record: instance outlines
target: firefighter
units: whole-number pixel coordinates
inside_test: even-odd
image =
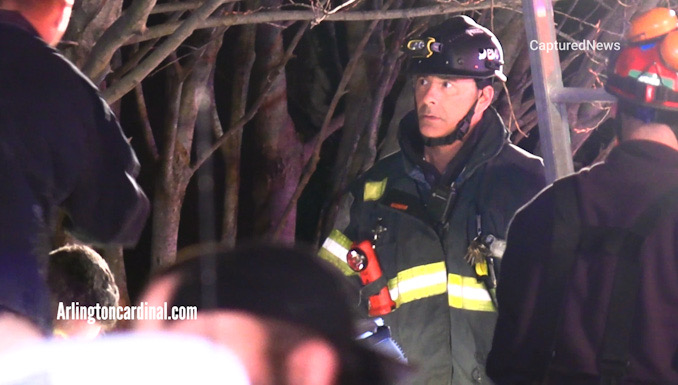
[[[405,116],[399,127],[400,151],[381,160],[357,180],[343,201],[337,223],[318,253],[349,274],[360,275],[366,285],[362,293],[371,316],[380,315],[392,329],[393,337],[401,346],[410,363],[419,369],[414,384],[489,384],[484,368],[496,318],[496,310],[492,300],[494,266],[501,255],[504,235],[512,214],[545,185],[542,159],[529,154],[510,143],[507,130],[498,114],[491,106],[494,95],[493,81],[506,81],[503,71],[503,53],[500,43],[490,31],[466,16],[455,16],[406,42],[404,49],[409,56],[408,73],[413,83],[416,109]],[[369,240],[383,273],[383,280],[366,281],[362,271],[356,274],[356,248],[364,250],[364,240]],[[375,311],[374,301],[367,300],[380,292],[380,285],[388,287],[393,306],[379,306],[383,311]]]
[[[659,7],[633,19],[623,47],[610,61],[605,89],[618,98],[618,143],[604,162],[557,181],[516,214],[509,231],[498,290],[499,314],[492,348],[488,361],[488,372],[497,384],[678,384],[678,328],[678,290],[676,276],[678,262],[678,92],[678,19],[673,11]]]

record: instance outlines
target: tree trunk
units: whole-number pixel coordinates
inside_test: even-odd
[[[238,223],[240,179],[241,156],[242,144],[242,128],[237,128],[235,133],[230,137],[222,147],[222,151],[224,155],[225,171],[224,212],[222,222],[222,231],[221,242],[225,247],[230,248],[234,247],[236,243],[238,231],[237,221]]]
[[[153,220],[152,239],[152,270],[156,270],[164,266],[170,265],[176,260],[177,244],[181,210],[185,194],[186,184],[173,180],[169,180],[161,176],[157,179],[154,197],[152,222]]]
[[[282,74],[277,77],[256,117],[253,121],[259,160],[259,165],[263,168],[259,178],[255,179],[253,192],[255,209],[255,236],[268,235],[278,223],[297,186],[303,167],[303,147],[287,109],[286,77]],[[282,60],[284,52],[281,29],[268,25],[260,25],[257,29],[257,41],[256,46],[257,60],[255,66],[257,78],[265,82],[269,74]],[[293,242],[295,234],[296,214],[296,208],[285,222],[279,238],[282,241]],[[254,89],[261,90],[261,83]]]
[[[246,113],[248,92],[255,56],[255,51],[250,48],[255,44],[256,32],[256,26],[241,26],[239,33],[237,45],[232,56],[235,68],[233,72],[230,102],[230,130],[235,130],[223,146],[222,150],[225,166],[224,212],[223,217],[221,243],[228,248],[234,247],[236,243],[238,228],[237,229],[240,183],[242,140],[242,127],[234,127],[235,123],[239,121]]]
[[[208,88],[208,82],[216,61],[216,56],[221,40],[210,35],[205,37],[196,45],[204,47],[196,51],[183,67],[176,61],[170,72],[169,81],[174,83],[170,85],[170,107],[166,123],[166,137],[161,164],[161,172],[156,184],[153,219],[152,269],[156,269],[174,263],[176,259],[178,234],[181,210],[189,180],[192,176],[191,152],[198,116],[200,110],[198,105],[202,94]]]

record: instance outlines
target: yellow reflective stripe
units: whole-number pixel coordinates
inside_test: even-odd
[[[448,274],[448,298],[449,306],[456,308],[477,311],[496,311],[492,303],[491,298],[483,283],[478,281],[475,277],[468,277],[455,274]]]
[[[428,297],[445,293],[447,288],[447,280],[445,262],[438,262],[430,264],[418,266],[399,272],[395,278],[389,280],[388,285],[392,300],[395,300],[397,306],[409,302]]]
[[[346,258],[348,251],[352,244],[351,240],[338,230],[334,229],[329,235],[318,252],[318,255],[338,268],[346,275],[356,275],[359,274],[355,272],[347,265]]]
[[[381,181],[369,181],[365,183],[363,201],[371,201],[378,200],[383,194],[385,190],[388,178],[386,178]]]
[[[487,276],[488,274],[488,269],[486,261],[481,261],[483,262],[476,263],[475,266],[475,271],[478,276]]]

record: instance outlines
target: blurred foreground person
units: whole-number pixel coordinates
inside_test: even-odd
[[[627,39],[629,43],[611,60],[605,89],[619,98],[620,125],[617,134],[619,143],[604,162],[556,182],[515,215],[510,227],[498,290],[499,316],[488,364],[488,373],[499,385],[508,384],[678,384],[678,184],[678,17],[669,9],[655,9],[633,20]]]
[[[94,244],[135,245],[148,214],[149,202],[135,181],[140,166],[109,106],[99,96],[96,87],[79,71],[53,48],[60,41],[67,27],[74,0],[0,0],[0,181],[0,308],[17,314],[32,322],[44,333],[51,333],[51,317],[44,275],[48,251],[52,249],[51,239],[60,211],[65,215],[65,228],[81,241]],[[1,341],[6,329],[0,329]]]
[[[170,306],[198,306],[197,320],[169,321],[142,320],[137,322],[137,328],[143,330],[161,330],[200,335],[233,350],[244,362],[253,384],[260,385],[292,384],[297,385],[328,385],[393,384],[404,372],[404,365],[370,348],[361,341],[355,341],[356,326],[347,295],[346,280],[333,267],[309,253],[294,249],[272,246],[260,246],[223,253],[208,254],[179,263],[153,279],[142,300],[153,306],[162,306],[165,301]]]
[[[0,355],[0,385],[118,385],[122,384],[137,385],[162,384],[231,385],[250,385],[243,363],[228,349],[195,336],[184,336],[171,333],[124,333],[91,340],[78,339],[45,341],[14,350],[10,354]],[[111,370],[112,364],[126,370]]]
[[[54,319],[54,335],[62,337],[75,337],[94,338],[102,332],[112,329],[116,323],[116,319],[112,317],[104,320],[84,319],[69,319],[63,315],[68,314],[64,309],[70,306],[84,306],[93,307],[97,305],[104,307],[118,306],[119,296],[119,291],[108,265],[104,259],[92,248],[82,245],[67,245],[51,252],[49,256],[48,283],[52,296],[51,306]]]

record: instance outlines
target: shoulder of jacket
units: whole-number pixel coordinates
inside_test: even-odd
[[[502,149],[499,156],[503,161],[519,165],[544,168],[543,159],[521,148],[514,144],[509,142]]]
[[[491,174],[499,173],[500,174],[509,174],[512,178],[521,177],[545,180],[545,170],[542,158],[538,157],[508,142],[497,155],[489,161],[485,172]]]
[[[351,186],[350,191],[357,199],[366,201],[375,200],[382,196],[386,190],[388,185],[392,185],[392,181],[407,177],[405,169],[403,156],[402,152],[398,151],[378,161],[369,169],[355,179]]]
[[[545,171],[542,159],[527,152],[508,142],[498,155],[489,162],[483,173],[483,195],[489,199],[498,191],[512,191],[511,196],[519,202],[522,201],[521,205],[532,197],[546,186],[546,182]]]
[[[72,62],[59,51],[54,48],[48,46],[38,38],[24,33],[16,33],[22,48],[16,60],[38,63],[41,73],[40,78],[50,80],[41,83],[40,88],[45,92],[51,93],[53,95],[62,95],[58,98],[65,98],[68,103],[73,104],[73,100],[67,99],[79,95],[86,95],[89,97],[98,96],[98,89],[84,73]],[[29,70],[34,70],[34,66],[30,66]],[[83,101],[78,100],[76,104]]]
[[[405,171],[403,154],[400,150],[378,161],[369,169],[361,175],[358,179],[364,181],[362,182],[369,181],[381,180],[385,178],[390,178],[404,176],[406,175]]]
[[[578,186],[580,182],[580,173],[576,173],[561,178],[545,187],[536,194],[525,206],[542,206],[544,205],[551,206],[555,203],[557,199],[578,199]]]

